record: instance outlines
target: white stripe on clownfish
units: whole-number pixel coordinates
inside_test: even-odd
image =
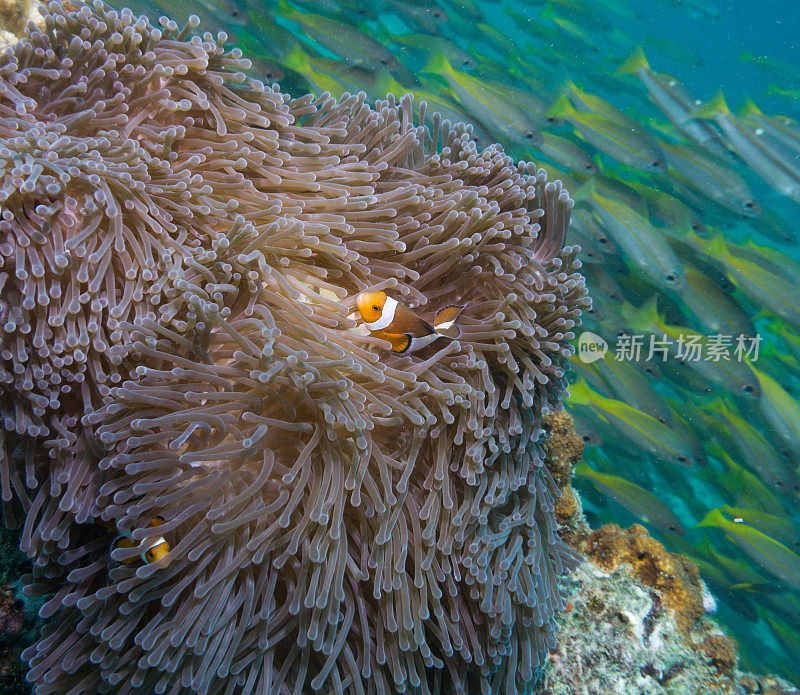
[[[387,296],[379,318],[375,321],[366,324],[367,328],[372,331],[382,330],[391,325],[394,320],[396,311],[398,304],[397,300]]]

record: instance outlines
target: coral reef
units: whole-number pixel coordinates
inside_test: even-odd
[[[624,530],[611,523],[592,531],[584,519],[579,498],[570,487],[571,468],[581,456],[582,442],[573,429],[570,416],[562,412],[546,419],[544,426],[551,436],[545,443],[546,461],[565,491],[559,503],[567,497],[571,500],[558,518],[563,525],[559,533],[588,558],[568,579],[568,609],[558,616],[558,646],[550,652],[540,691],[544,695],[668,695],[737,695],[756,694],[787,695],[799,693],[795,687],[779,678],[743,673],[738,667],[738,647],[707,613],[704,605],[709,596],[695,564],[687,557],[669,552],[639,524]]]
[[[42,19],[39,9],[40,3],[36,0],[0,0],[0,49],[13,44],[22,33],[26,24],[31,21],[37,24],[41,24]]]
[[[558,646],[550,654],[541,689],[542,695],[569,695],[580,692],[589,695],[739,695],[769,692],[782,695],[799,692],[790,684],[773,677],[759,677],[739,671],[736,667],[738,658],[736,646],[711,618],[705,616],[687,633],[680,625],[675,612],[667,606],[661,593],[638,580],[625,561],[611,572],[603,571],[590,561],[585,563],[570,576],[568,596],[572,607],[559,618]]]
[[[582,513],[578,496],[571,484],[574,467],[583,455],[584,443],[582,439],[575,431],[571,415],[562,410],[548,414],[543,423],[545,435],[543,446],[547,468],[553,476],[562,495],[556,499],[554,511],[560,527],[559,536],[572,547],[576,547],[591,532]]]
[[[685,556],[668,552],[661,543],[651,537],[645,528],[636,524],[625,530],[614,524],[608,524],[592,532],[580,546],[595,565],[608,572],[612,572],[622,564],[626,564],[632,575],[645,585],[657,590],[665,606],[674,611],[679,629],[687,632],[704,615],[703,590],[697,566]]]
[[[544,651],[554,646],[555,615],[564,605],[558,580],[579,558],[558,536],[553,502],[559,488],[543,464],[540,430],[542,414],[558,405],[574,328],[589,303],[573,247],[563,247],[573,201],[531,163],[514,164],[496,145],[478,152],[465,126],[448,123],[390,95],[371,109],[362,95],[295,99],[246,75],[249,63],[217,37],[162,19],[159,27],[96,2],[71,9],[50,2],[43,31],[33,28],[0,60],[0,257],[0,484],[7,520],[22,526],[21,547],[34,562],[25,593],[46,598],[40,614],[50,618],[38,643],[24,652],[37,693],[225,693],[322,691],[335,693],[530,692]],[[351,315],[359,292],[387,290],[413,308],[465,303],[458,340],[442,339],[410,356],[392,355],[387,342],[361,332]],[[145,550],[169,545],[167,556],[148,563]],[[134,543],[113,545],[116,532]]]

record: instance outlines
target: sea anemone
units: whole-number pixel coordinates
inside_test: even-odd
[[[22,548],[36,561],[26,592],[48,596],[41,614],[57,617],[26,655],[38,693],[440,693],[528,693],[544,651],[553,644],[554,614],[562,605],[558,578],[579,559],[558,537],[553,498],[558,495],[539,440],[542,413],[559,405],[573,331],[589,302],[573,247],[563,247],[573,201],[531,163],[514,164],[497,145],[478,151],[467,126],[451,124],[391,95],[371,108],[361,95],[295,99],[246,75],[250,63],[220,35],[191,36],[194,18],[183,28],[162,17],[159,29],[126,10],[116,13],[98,1],[74,7],[52,1],[44,20],[0,59],[0,390],[3,446],[0,479],[7,523],[23,523]],[[408,357],[390,353],[387,343],[360,330],[353,307],[359,291],[388,291],[420,312],[454,303],[465,304],[458,340],[443,339]],[[158,535],[170,552],[150,563],[140,557]],[[115,545],[115,532],[136,542]]]

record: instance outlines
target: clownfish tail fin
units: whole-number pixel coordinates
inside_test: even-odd
[[[437,329],[437,335],[441,337],[450,339],[455,340],[459,338],[461,334],[461,330],[459,326],[455,325],[452,325],[448,327],[442,327]]]
[[[462,305],[449,305],[442,308],[436,313],[433,324],[435,331],[441,335],[455,339],[459,337],[460,333],[460,328],[454,324],[458,317],[466,306],[466,304]]]

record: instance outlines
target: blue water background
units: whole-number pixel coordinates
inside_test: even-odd
[[[721,89],[734,104],[747,97],[758,98],[770,82],[762,71],[739,60],[743,51],[780,60],[800,68],[800,14],[797,3],[790,0],[766,0],[757,3],[746,0],[711,0],[703,4],[719,12],[718,18],[706,20],[691,17],[690,11],[681,11],[678,4],[651,0],[636,4],[642,16],[643,28],[648,35],[672,39],[696,51],[703,61],[694,69],[665,59],[662,66],[659,60],[659,69],[675,76],[700,98],[708,98]],[[778,99],[767,102],[778,109],[783,105]]]

